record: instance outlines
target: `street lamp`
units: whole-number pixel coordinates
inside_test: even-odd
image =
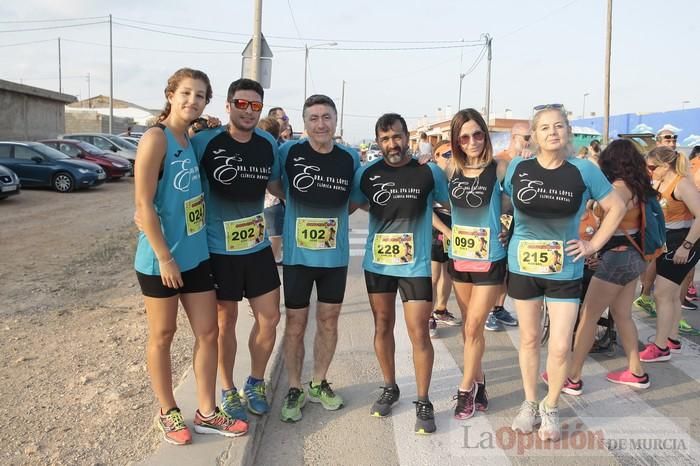
[[[682,110],[686,109],[685,108],[685,104],[691,103],[690,102],[689,100],[685,100],[683,101],[682,102]]]
[[[326,46],[330,47],[338,45],[337,42],[328,42],[330,43],[325,43],[309,46],[305,43],[305,59],[304,82],[304,102],[307,97],[307,76],[308,66],[309,50],[315,48]]]
[[[584,120],[586,116],[585,111],[586,97],[590,95],[589,93],[584,93],[583,96],[583,102],[582,113],[582,117]]]

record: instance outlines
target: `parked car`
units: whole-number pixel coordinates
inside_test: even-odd
[[[73,159],[59,151],[37,142],[0,142],[0,164],[12,170],[17,174],[23,187],[36,186],[50,186],[60,192],[69,192],[75,189],[99,185],[106,179],[106,174],[100,166],[91,162]]]
[[[118,136],[120,137],[126,141],[134,145],[134,146],[138,146],[139,141],[140,139],[136,137],[128,136]]]
[[[69,139],[80,140],[92,144],[105,151],[115,154],[128,160],[133,164],[136,156],[136,146],[121,138],[110,134],[100,133],[76,133],[72,134],[66,134],[58,137],[61,139]]]
[[[108,179],[118,179],[130,173],[132,169],[131,163],[125,158],[104,151],[93,145],[80,140],[64,139],[53,139],[51,140],[41,140],[40,142],[73,158],[77,158],[98,164],[105,172]]]
[[[119,137],[126,138],[132,138],[137,140],[141,138],[142,137],[144,133],[142,132],[136,132],[132,131],[131,133],[125,132],[118,134]]]
[[[382,154],[378,144],[374,143],[371,143],[367,152],[366,158],[367,162],[370,162],[378,158],[382,158]]]
[[[0,200],[9,197],[9,196],[19,194],[21,185],[20,180],[16,173],[9,169],[1,165],[0,166]]]

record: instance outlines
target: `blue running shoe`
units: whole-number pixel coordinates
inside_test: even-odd
[[[266,397],[266,386],[264,380],[251,384],[247,382],[244,387],[244,395],[247,401],[248,410],[253,414],[260,415],[266,414],[270,409],[270,407]]]
[[[495,306],[492,313],[496,320],[503,324],[507,326],[518,326],[518,320],[512,316],[512,314],[506,310],[503,306]]]
[[[487,319],[484,328],[489,331],[503,331],[504,329],[503,324],[496,319],[493,312],[490,312]]]
[[[248,421],[248,416],[243,406],[237,389],[234,388],[229,390],[222,390],[222,399],[221,408],[228,417],[235,420]]]

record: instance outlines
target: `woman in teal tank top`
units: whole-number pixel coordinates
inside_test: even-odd
[[[218,329],[216,303],[206,238],[204,200],[197,161],[186,133],[191,123],[199,117],[213,94],[207,75],[200,71],[184,68],[174,73],[169,79],[165,92],[167,103],[155,126],[146,131],[140,141],[135,166],[135,205],[141,228],[135,258],[135,269],[144,297],[148,327],[147,360],[152,386],[160,405],[157,424],[167,442],[179,445],[191,443],[191,434],[174,399],[170,359],[170,349],[176,326],[178,303],[182,302],[196,339],[193,363],[197,385],[198,408],[194,416],[195,431],[199,433],[217,433],[228,436],[243,435],[247,430],[247,423],[224,416],[215,403]]]

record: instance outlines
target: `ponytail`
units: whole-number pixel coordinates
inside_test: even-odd
[[[164,108],[161,112],[157,119],[157,123],[159,123],[163,121],[168,117],[171,110],[171,104],[167,101]]]
[[[689,171],[688,172],[688,167],[689,163],[687,158],[683,152],[677,152],[677,156],[675,162],[675,172],[679,175],[683,176],[687,176]]]

